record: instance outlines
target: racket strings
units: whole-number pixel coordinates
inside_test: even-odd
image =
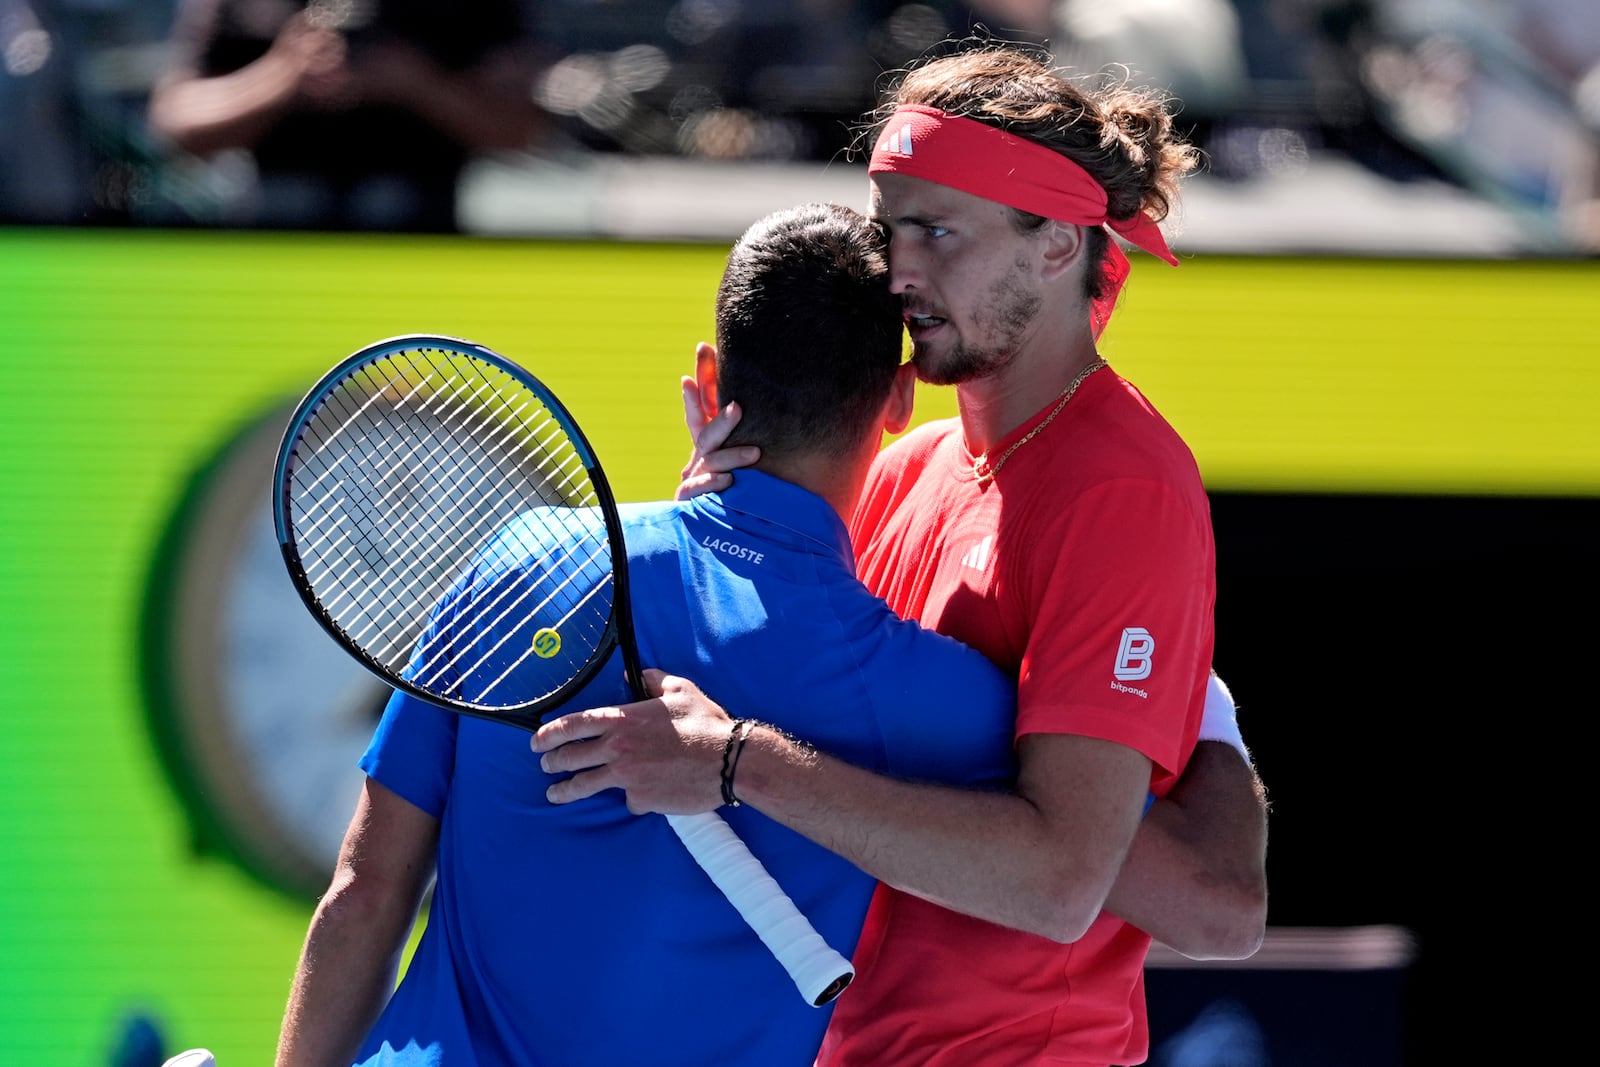
[[[525,468],[503,449],[497,454],[506,461],[483,467],[474,483],[463,484],[473,473],[473,466],[448,460],[451,456],[484,455],[494,458],[496,450],[476,439],[484,424],[466,422],[476,409],[457,404],[453,411],[464,421],[451,433],[450,412],[425,429],[422,421],[437,405],[418,407],[419,417],[399,417],[412,394],[400,396],[387,424],[377,427],[389,438],[409,438],[410,446],[393,452],[385,465],[369,450],[340,444],[357,425],[348,418],[321,447],[322,455],[337,449],[338,459],[307,487],[318,487],[326,476],[353,468],[358,477],[340,485],[328,487],[323,497],[309,503],[302,521],[316,529],[317,515],[335,501],[344,504],[341,492],[361,491],[367,479],[388,488],[378,497],[360,500],[350,511],[364,519],[356,531],[362,537],[354,549],[362,552],[364,560],[387,559],[390,570],[404,574],[424,551],[438,549],[420,536],[425,524],[434,524],[434,536],[453,530],[455,537],[446,547],[449,553],[461,553],[483,536],[495,516],[493,511],[480,512],[469,506],[468,491],[482,488],[492,477],[503,481],[510,474],[518,491],[507,500],[555,502],[524,475]],[[461,516],[478,516],[476,524],[439,525],[444,505],[453,505]],[[307,549],[329,556],[341,566],[350,566],[349,556],[335,556],[314,538],[308,539]],[[410,507],[411,517],[396,518],[395,512],[416,501],[429,501],[429,508]],[[373,530],[390,530],[386,546],[374,545]],[[381,399],[383,390],[368,384],[361,391]],[[430,486],[419,481],[421,471],[433,471],[434,479]],[[346,535],[341,523],[335,524],[329,534]],[[370,411],[370,399],[358,406],[357,414]],[[378,591],[392,595],[413,591],[403,588]],[[330,396],[330,406],[340,398]]]
[[[592,582],[563,615],[547,625],[551,628],[559,630],[576,620],[580,611],[587,612],[590,618],[605,619],[610,613],[609,596],[613,583],[609,567],[609,543],[602,540],[585,562],[594,563],[603,556],[607,573],[598,582]],[[535,653],[531,641],[524,650],[506,663],[505,667],[472,695],[472,703],[490,703],[491,694]],[[473,663],[466,665],[466,674],[472,675],[490,664],[497,653],[514,636],[521,636],[528,626],[527,615],[511,627]],[[565,577],[562,582],[534,611],[552,604],[558,594],[568,592],[581,573],[575,570]],[[586,651],[597,645],[604,630],[603,625],[597,628],[591,625],[585,629],[593,636],[582,646]],[[440,673],[429,676],[419,684],[430,689],[440,686],[443,678],[455,676]],[[607,600],[599,607],[590,603],[602,593],[607,593]],[[450,649],[449,643],[441,640],[444,652]],[[461,660],[466,653],[457,653],[455,660]],[[500,618],[509,614],[510,607]],[[459,667],[453,663],[444,666]]]
[[[590,542],[592,550],[586,559],[575,566],[571,562],[580,545],[576,543],[548,563],[548,572],[565,575],[559,584],[529,610],[525,602],[535,591],[530,583],[500,583],[505,587],[489,601],[474,604],[474,613],[490,633],[509,621],[511,627],[475,661],[467,662],[465,648],[442,662],[439,657],[454,650],[447,640],[418,644],[420,662],[413,666],[413,680],[427,688],[439,686],[446,670],[470,673],[480,668],[511,638],[524,630],[528,620],[550,607],[584,576],[583,567],[597,563],[607,569],[605,574],[566,608],[564,613],[548,625],[559,628],[573,619],[579,609],[595,594],[611,585],[609,543],[602,538],[597,544]],[[526,609],[520,619],[511,614],[519,608]],[[512,663],[513,668],[526,658],[526,652]],[[505,599],[514,593],[518,593],[511,601]]]
[[[387,467],[372,464],[372,476],[381,484],[389,486],[384,498],[366,503],[364,513],[372,516],[371,525],[378,526],[377,517],[389,508],[392,497],[416,499],[421,495],[412,484],[413,472],[422,469],[463,471],[462,477],[471,477],[471,468],[448,464],[437,466],[440,459],[455,455],[497,455],[507,461],[485,468],[475,483],[464,487],[459,479],[434,483],[435,494],[457,505],[465,504],[468,491],[481,488],[490,478],[522,470],[514,458],[495,442],[476,439],[494,415],[473,401],[477,398],[460,396],[458,384],[454,396],[449,389],[437,395],[446,401],[438,404],[426,399],[416,406],[418,417],[397,419],[394,425],[400,435],[411,440],[410,448],[396,452]],[[395,545],[422,548],[417,529],[432,517],[419,511],[409,528],[401,528],[390,538]],[[485,522],[476,527],[459,527],[454,551],[460,551],[468,540],[482,535]],[[415,400],[420,385],[395,400],[394,412],[401,413]],[[444,412],[430,433],[421,433],[422,421],[437,411]],[[451,430],[450,416],[459,415],[462,423],[441,442],[439,432]],[[366,385],[362,391],[381,398],[383,389]],[[370,398],[357,406],[357,416],[370,410]],[[523,493],[525,498],[545,497],[534,489]],[[474,413],[483,416],[476,424],[468,421]],[[348,431],[352,421],[347,419],[339,431]],[[382,515],[392,528],[395,521],[392,516]],[[424,383],[434,376],[430,374],[420,379]],[[370,543],[370,538],[364,538],[363,549]],[[308,519],[316,512],[308,508]]]
[[[559,423],[542,406],[532,418],[523,415],[534,399],[531,393],[523,393],[514,407],[509,402],[501,382],[483,380],[467,401],[475,405],[484,398],[483,411],[494,408],[493,416],[505,428],[489,440],[488,451],[507,459],[518,473],[527,469],[524,459],[531,458],[538,466],[539,480],[522,479],[519,487],[525,490],[524,499],[588,508],[597,504],[598,496],[579,457]],[[530,611],[541,614],[576,581],[577,576],[567,558],[561,558],[547,568],[569,576]],[[609,543],[601,527],[590,531],[591,551],[585,565],[599,560],[609,584],[610,572]],[[492,475],[487,470],[465,489],[458,482],[445,487],[454,500],[466,504]],[[532,594],[529,589],[488,619],[491,628],[504,622]],[[525,431],[531,446],[516,454],[506,446],[513,436],[513,426]],[[580,606],[593,594],[593,589],[561,616],[558,625],[570,622]],[[477,541],[483,532],[483,523],[468,528],[471,537],[458,539],[458,547],[464,548],[469,540]],[[513,626],[489,649],[495,652],[521,629]],[[476,436],[491,420],[487,413],[477,426],[469,426],[469,432]],[[450,451],[469,445],[456,438],[449,442]],[[471,366],[481,374],[484,365],[474,362]],[[473,663],[467,668],[474,671],[481,663]],[[507,592],[502,592],[494,600],[503,600]],[[539,489],[538,484],[550,487],[548,491]],[[576,555],[576,544],[568,555]]]
[[[306,579],[333,622],[389,670],[408,669],[415,684],[441,693],[469,678],[481,688],[471,699],[492,705],[492,696],[533,652],[532,630],[550,628],[579,634],[573,645],[579,667],[603,639],[612,614],[610,541],[598,512],[598,496],[582,454],[538,394],[499,368],[459,352],[410,348],[373,361],[326,395],[295,444],[290,505]],[[542,561],[557,582],[506,581],[492,572],[477,576],[491,597],[473,611],[496,639],[456,649],[442,632],[428,645],[419,645],[435,606],[461,578],[466,567],[513,519],[533,525],[541,508],[563,516],[590,510],[588,520],[546,521],[528,540],[548,553],[551,545],[563,545],[559,557]],[[506,693],[505,705],[525,703],[543,694]],[[499,563],[509,574],[516,562]]]
[[[485,477],[479,477],[474,484],[464,486],[464,479],[460,477],[455,477],[446,480],[443,484],[442,498],[454,497],[459,499],[461,495],[484,481]],[[406,586],[401,590],[392,588],[380,594],[391,599],[399,592],[403,592],[408,596],[414,595],[418,591],[410,586]],[[387,654],[407,646],[409,642],[397,639],[390,643],[395,647],[387,650],[379,649],[380,653]],[[463,537],[458,535],[456,539],[464,547],[467,542],[474,542],[480,539],[475,535]],[[413,522],[411,526],[406,532],[408,536],[413,537],[419,532],[420,523]],[[486,524],[480,523],[475,526],[468,527],[469,531],[481,532]],[[371,633],[361,633],[361,639],[368,642],[372,641]],[[429,595],[425,599],[434,600],[435,596]],[[460,530],[459,523],[455,528]],[[504,644],[504,640],[496,644]],[[507,641],[511,634],[507,634]],[[570,492],[570,483],[567,487]],[[571,479],[566,479],[569,484]],[[559,595],[560,589],[555,594]]]
[[[397,575],[402,583],[371,591],[368,595],[388,598],[396,602],[407,602],[417,598],[434,599],[431,595],[442,591],[423,584],[429,573],[416,569],[427,551],[442,551],[451,555],[463,555],[492,534],[498,510],[476,513],[472,504],[488,489],[491,478],[503,484],[506,470],[516,471],[515,466],[491,466],[480,469],[451,463],[449,458],[473,443],[453,436],[444,441],[421,441],[412,451],[410,469],[417,466],[441,475],[427,487],[438,506],[437,511],[423,512],[416,509],[395,516],[390,500],[378,502],[377,510],[389,510],[383,520],[399,527],[391,539],[400,547],[383,573]],[[520,500],[547,499],[531,491],[519,494]],[[445,515],[458,517],[444,525],[434,521]],[[408,499],[414,493],[396,491]],[[409,482],[410,474],[399,476]]]

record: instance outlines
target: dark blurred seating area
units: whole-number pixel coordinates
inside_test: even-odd
[[[472,0],[0,0],[0,222],[15,224],[439,231],[461,229],[453,200],[462,166],[475,157],[539,159],[587,154],[704,161],[821,164],[848,158],[859,120],[893,72],[926,51],[974,30],[1047,48],[1060,65],[1164,86],[1182,103],[1179,119],[1206,153],[1208,182],[1290,181],[1325,158],[1352,162],[1389,182],[1442,181],[1502,206],[1586,254],[1600,246],[1600,4],[1585,0],[994,0],[966,4],[885,0]]]

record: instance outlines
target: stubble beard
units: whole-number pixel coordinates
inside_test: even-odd
[[[1024,283],[1026,264],[1019,261],[990,287],[972,315],[972,337],[961,336],[943,352],[937,352],[929,345],[913,342],[913,360],[919,380],[930,385],[958,385],[993,375],[1008,366],[1015,360],[1024,337],[1042,307],[1042,299],[1037,290]]]

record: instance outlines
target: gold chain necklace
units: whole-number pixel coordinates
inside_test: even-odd
[[[1108,365],[1105,360],[1098,358],[1083,369],[1069,384],[1045,419],[1012,445],[993,462],[989,461],[987,451],[974,459],[973,472],[980,487],[990,483],[1011,454],[1032,439],[1053,421],[1070,400],[1079,386],[1088,376]]]

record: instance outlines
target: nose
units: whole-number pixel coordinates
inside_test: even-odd
[[[889,277],[891,292],[897,295],[903,295],[921,286],[921,274],[910,242],[904,239],[891,239],[889,246]]]

